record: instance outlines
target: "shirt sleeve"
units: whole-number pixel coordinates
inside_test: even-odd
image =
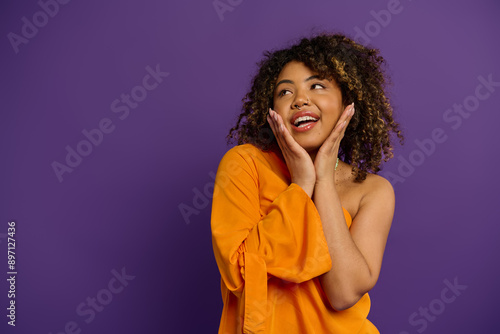
[[[215,181],[211,220],[212,238],[215,257],[223,280],[228,289],[238,295],[242,291],[246,277],[250,275],[250,266],[253,274],[259,275],[259,282],[264,278],[266,285],[269,274],[291,282],[300,283],[318,276],[331,269],[331,261],[319,214],[312,200],[300,186],[293,183],[274,200],[265,214],[261,214],[259,195],[259,181],[257,167],[250,154],[238,151],[233,148],[226,153],[220,162]],[[255,270],[261,271],[255,274]]]
[[[240,150],[236,147],[228,151],[221,160],[215,179],[211,219],[212,240],[215,258],[225,286],[243,302],[243,333],[266,333],[265,325],[267,313],[267,281],[271,275],[291,282],[300,283],[320,275],[330,270],[332,265],[319,214],[312,200],[299,185],[293,183],[277,196],[265,213],[260,210],[259,182],[263,182],[263,175],[258,176],[257,158],[245,151]]]

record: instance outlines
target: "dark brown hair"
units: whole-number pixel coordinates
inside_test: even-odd
[[[385,87],[390,83],[383,67],[385,61],[378,49],[368,48],[355,42],[342,34],[321,34],[311,38],[303,38],[296,44],[288,48],[271,52],[265,50],[264,57],[258,64],[259,69],[252,81],[252,87],[242,100],[244,109],[239,116],[236,124],[230,131],[227,138],[229,144],[236,138],[238,144],[250,143],[265,151],[279,147],[266,119],[269,108],[273,108],[273,98],[276,81],[284,66],[291,61],[298,61],[303,63],[322,78],[333,78],[340,87],[344,106],[354,102],[356,111],[347,128],[339,148],[339,156],[342,161],[351,165],[356,176],[355,181],[360,182],[366,179],[367,172],[377,173],[382,160],[382,153],[386,162],[393,157],[393,148],[390,133],[395,133],[403,146],[404,140],[402,132],[393,118],[393,112]]]

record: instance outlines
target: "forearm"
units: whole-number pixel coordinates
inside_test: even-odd
[[[371,274],[370,269],[365,259],[354,242],[347,226],[340,200],[333,181],[329,182],[317,183],[314,189],[314,203],[320,215],[326,240],[327,241],[332,263],[332,269],[319,277],[324,290],[332,306],[338,310],[348,308],[358,301],[369,288],[369,282],[371,282]]]

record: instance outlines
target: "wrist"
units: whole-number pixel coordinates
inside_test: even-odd
[[[335,184],[335,179],[334,175],[332,175],[330,176],[321,178],[317,178],[315,182],[315,187],[334,186]]]
[[[325,193],[336,192],[337,190],[336,188],[334,179],[320,179],[315,183],[313,191],[315,193]]]
[[[312,182],[312,184],[297,182],[293,182],[292,180],[292,183],[294,183],[298,185],[303,191],[307,193],[310,198],[312,198],[312,197],[314,190],[315,185]]]

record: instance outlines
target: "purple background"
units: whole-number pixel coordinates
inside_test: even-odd
[[[406,131],[406,146],[396,145],[395,158],[385,165],[382,175],[399,174],[404,161],[414,161],[414,169],[400,182],[395,182],[396,210],[379,281],[371,292],[372,306],[369,318],[383,333],[497,333],[496,325],[499,240],[498,151],[500,87],[479,90],[488,96],[457,126],[443,118],[454,104],[473,103],[479,75],[500,83],[500,46],[498,42],[500,5],[495,1],[430,1],[402,0],[389,22],[377,23],[374,14],[386,9],[392,1],[278,1],[220,0],[231,8],[219,17],[211,1],[170,1],[148,0],[72,1],[59,7],[59,11],[15,52],[7,34],[22,34],[23,16],[33,23],[33,15],[42,10],[37,1],[3,1],[0,6],[2,107],[0,123],[1,144],[0,225],[0,333],[64,333],[65,325],[73,320],[83,333],[216,333],[222,308],[219,273],[213,256],[210,232],[210,204],[195,192],[210,191],[216,166],[227,149],[224,138],[239,112],[241,100],[264,50],[286,46],[288,41],[319,30],[341,31],[354,38],[356,26],[371,33],[370,42],[387,60],[394,85],[391,90],[396,117]],[[65,173],[60,183],[51,165],[54,161],[65,163],[67,144],[74,149],[85,138],[81,131],[95,129],[103,118],[110,118],[114,128],[71,173]],[[154,69],[158,63],[161,71],[171,73],[122,121],[109,105],[142,83],[148,65]],[[7,221],[17,221],[16,328],[7,325]],[[109,303],[88,324],[76,311],[77,305],[97,296]],[[115,269],[136,277],[117,294],[106,292]],[[439,302],[446,280],[452,282],[467,286],[451,303]],[[429,142],[435,128],[440,128],[447,138],[424,155],[417,142]],[[411,314],[431,305],[438,314],[430,321],[417,314],[413,324],[408,321]],[[182,204],[193,207],[193,200],[200,210],[186,221],[178,208]]]

